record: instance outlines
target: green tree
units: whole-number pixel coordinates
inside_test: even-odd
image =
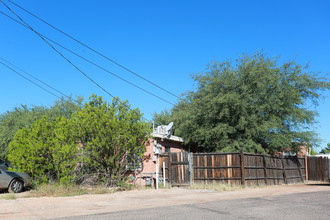
[[[236,151],[242,149],[249,152],[277,152],[289,147],[296,151],[300,142],[309,143],[315,140],[315,134],[311,129],[317,112],[309,108],[307,104],[317,104],[321,91],[329,89],[330,85],[328,81],[319,77],[304,67],[292,61],[279,64],[278,59],[266,57],[261,52],[251,56],[244,55],[236,60],[219,63],[215,62],[209,66],[205,72],[193,75],[193,79],[197,82],[197,90],[188,92],[186,98],[174,107],[172,112],[176,128],[176,134],[183,137],[189,145],[200,151]]]
[[[36,121],[46,115],[47,110],[44,106],[38,107],[28,108],[25,104],[20,107],[16,108],[12,111],[8,111],[0,116],[0,157],[6,160],[9,149],[9,144],[14,138],[15,133],[20,129],[29,126]]]
[[[118,98],[114,98],[111,104],[106,102],[101,98],[94,95],[90,97],[90,102],[85,105],[83,109],[76,114],[73,118],[76,133],[75,135],[76,139],[83,144],[85,154],[82,158],[83,164],[81,175],[90,175],[92,170],[98,180],[103,182],[107,185],[114,185],[122,181],[125,176],[126,166],[129,161],[127,159],[134,155],[138,158],[143,156],[145,149],[145,143],[151,131],[150,125],[142,120],[142,115],[138,109],[131,110],[127,102],[121,102]]]
[[[14,138],[15,133],[20,129],[24,128],[28,128],[34,123],[38,120],[47,115],[50,120],[56,120],[56,118],[64,116],[64,117],[69,118],[73,115],[72,114],[81,109],[83,98],[78,96],[76,99],[66,99],[62,98],[55,101],[54,105],[49,107],[41,106],[36,106],[30,107],[23,105],[11,111],[8,111],[0,115],[0,157],[6,160],[9,150],[9,144]]]
[[[8,157],[13,166],[18,170],[28,173],[35,179],[41,182],[75,182],[79,184],[83,182],[86,178],[92,178],[94,183],[101,182],[107,185],[115,185],[121,182],[125,177],[127,170],[127,165],[130,161],[131,156],[142,157],[145,150],[145,143],[150,133],[150,125],[142,120],[142,115],[138,109],[131,109],[127,102],[123,102],[116,98],[110,103],[103,101],[102,97],[92,95],[89,102],[84,105],[83,109],[79,110],[73,114],[71,118],[59,117],[55,120],[51,119],[46,116],[37,121],[28,128],[23,128],[17,131],[14,139],[10,144],[10,149]]]
[[[320,152],[320,153],[325,154],[330,153],[330,143],[328,143],[326,148],[322,149]]]
[[[63,97],[60,99],[55,101],[54,105],[51,106],[47,112],[47,114],[46,114],[50,119],[55,120],[59,117],[71,118],[73,114],[82,109],[83,103],[83,97],[79,96],[74,99],[72,98],[63,98]]]
[[[64,117],[60,117],[55,120],[50,120],[46,115],[43,118],[32,124],[30,128],[23,128],[16,133],[14,140],[10,144],[10,149],[8,158],[16,170],[30,174],[32,178],[39,182],[59,182],[63,179],[66,182],[72,180],[77,154],[77,144],[74,140],[72,134],[72,126],[69,120]]]
[[[168,125],[171,121],[172,118],[171,111],[164,109],[166,110],[163,110],[159,113],[154,112],[153,115],[153,119],[155,126],[164,125]]]

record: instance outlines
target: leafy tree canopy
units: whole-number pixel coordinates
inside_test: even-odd
[[[153,113],[153,118],[154,124],[155,126],[164,125],[168,125],[171,121],[172,116],[171,111],[164,109],[166,110],[163,110],[159,113]]]
[[[311,128],[315,121],[316,111],[307,106],[316,105],[322,91],[330,88],[329,82],[325,79],[319,77],[294,61],[285,62],[281,65],[277,58],[270,58],[261,53],[257,53],[251,56],[244,55],[234,61],[216,62],[209,65],[205,72],[193,75],[193,79],[197,82],[197,90],[188,92],[184,100],[175,106],[172,111],[173,118],[176,126],[176,135],[182,136],[187,144],[200,151],[210,152],[215,151],[236,151],[242,149],[248,152],[277,152],[290,147],[294,150],[298,149],[298,144],[304,142],[309,143],[314,141],[316,137]]]
[[[325,154],[330,153],[330,143],[328,143],[326,148],[322,149],[320,152],[320,153]]]
[[[70,118],[58,117],[55,121],[46,116],[37,121],[28,128],[23,128],[17,131],[14,139],[10,144],[10,149],[8,157],[13,166],[20,171],[28,173],[36,180],[42,182],[63,182],[61,183],[74,182],[80,184],[90,180],[94,183],[104,183],[107,185],[115,185],[122,181],[125,176],[127,165],[132,157],[142,158],[145,148],[145,143],[150,133],[150,125],[142,120],[142,115],[138,109],[131,109],[127,102],[122,102],[118,98],[114,98],[111,103],[107,103],[100,97],[92,95],[89,102],[84,105],[83,108],[74,112]]]
[[[77,160],[77,143],[75,143],[72,134],[72,126],[69,120],[64,117],[60,117],[56,120],[50,120],[46,115],[42,119],[38,120],[29,127],[28,128],[24,127],[16,132],[14,140],[10,144],[10,149],[8,158],[11,163],[18,171],[25,172],[31,175],[34,180],[38,182],[55,182],[62,179],[68,181],[72,180],[73,169]]]
[[[62,99],[55,101],[54,105],[49,107],[41,106],[37,106],[29,107],[25,105],[15,108],[11,111],[8,111],[0,115],[0,158],[6,159],[9,149],[9,144],[14,138],[15,133],[20,129],[24,128],[28,128],[35,122],[45,116],[47,116],[49,120],[54,120],[59,117],[63,117],[70,118],[73,113],[82,108],[82,104],[83,98],[79,97],[74,100],[72,99]]]
[[[131,109],[127,102],[121,102],[118,98],[114,98],[110,104],[106,102],[100,97],[94,95],[90,97],[90,102],[84,106],[82,110],[76,113],[72,119],[74,127],[75,139],[82,143],[86,156],[82,158],[84,166],[81,167],[82,180],[92,172],[96,174],[95,178],[102,181],[108,185],[115,185],[122,181],[127,171],[126,166],[134,158],[142,158],[145,151],[145,143],[151,131],[150,124],[142,120],[142,114],[139,109]]]

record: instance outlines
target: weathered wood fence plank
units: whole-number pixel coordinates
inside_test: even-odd
[[[173,153],[169,153],[165,161],[167,161],[168,177],[168,181],[173,185],[185,185],[193,183],[209,183],[222,182],[230,184],[255,185],[274,185],[286,183],[293,183],[304,182],[306,178],[306,158],[277,156],[269,156],[258,154],[245,153],[243,151],[239,152],[219,153],[195,153],[188,155],[188,152]],[[309,168],[314,166],[317,162],[307,163]],[[326,172],[329,176],[329,167]],[[323,163],[327,162],[322,162],[322,167],[326,167]],[[318,165],[321,162],[317,161]]]
[[[329,173],[330,167],[330,158],[323,157],[309,156],[308,155],[307,160],[308,180],[317,181],[324,181],[326,182],[330,181],[330,171]]]
[[[240,154],[240,158],[241,172],[241,184],[244,185],[245,185],[245,177],[244,162],[244,154],[243,149]]]

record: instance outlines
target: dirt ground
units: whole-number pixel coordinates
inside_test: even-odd
[[[53,197],[31,198],[22,198],[11,200],[0,200],[0,219],[48,219],[62,217],[113,212],[138,209],[179,205],[209,202],[215,201],[259,197],[297,193],[323,191],[330,191],[330,184],[320,184],[310,183],[308,184],[272,186],[260,188],[247,188],[236,191],[224,192],[218,192],[203,190],[194,190],[181,188],[161,189],[157,191],[153,189],[143,190],[138,190],[119,192],[110,194],[94,195],[86,195],[70,197]]]

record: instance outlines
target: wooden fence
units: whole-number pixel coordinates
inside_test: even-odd
[[[323,181],[328,182],[330,179],[330,171],[329,173],[330,167],[330,160],[329,158],[321,157],[310,156],[309,155],[307,164],[308,170],[308,180],[319,181]]]
[[[191,154],[185,152],[181,152],[179,153],[175,153],[163,154],[160,158],[160,173],[163,169],[163,162],[165,162],[165,177],[162,177],[167,181],[173,186],[180,185],[190,185],[192,180],[191,179],[191,165],[190,160]]]
[[[236,183],[236,184],[241,182],[241,172],[240,153],[219,153],[215,154],[203,153],[193,154],[193,162],[192,160],[193,168],[193,179],[192,177],[194,183],[214,183],[219,181],[231,183]]]
[[[257,154],[252,154],[241,152],[219,153],[191,153],[182,152],[178,153],[169,153],[161,156],[161,170],[162,168],[162,162],[165,161],[167,173],[165,178],[173,185],[188,185],[192,183],[209,183],[222,182],[232,184],[255,185],[269,185],[286,184],[303,182],[306,178],[305,158],[295,157],[288,157],[268,156]]]

